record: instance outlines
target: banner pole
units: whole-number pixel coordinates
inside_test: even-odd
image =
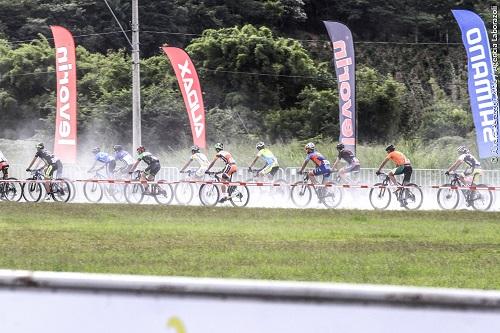
[[[134,150],[141,145],[141,103],[140,80],[140,71],[139,38],[139,25],[138,4],[138,0],[132,0],[132,63],[133,70],[132,89],[133,98],[132,105],[133,136],[133,148]]]

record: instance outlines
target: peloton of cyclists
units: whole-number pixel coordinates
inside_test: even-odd
[[[154,181],[156,174],[160,171],[161,167],[159,159],[153,155],[149,152],[147,152],[144,146],[139,146],[137,149],[138,157],[136,162],[132,166],[128,174],[132,174],[138,165],[141,161],[145,162],[148,166],[141,174],[140,179],[142,181]],[[151,193],[149,190],[149,183],[144,191],[144,195],[150,195]]]
[[[445,173],[447,175],[455,171],[464,163],[466,164],[466,168],[462,173],[458,174],[459,178],[463,184],[469,183],[465,181],[465,177],[472,176],[470,183],[474,183],[476,180],[476,176],[479,178],[482,172],[480,162],[473,156],[468,148],[464,146],[459,146],[457,149],[459,156],[455,162],[451,165]]]
[[[360,163],[358,159],[351,150],[345,149],[345,145],[343,143],[339,143],[336,148],[339,154],[334,163],[332,167],[333,170],[336,170],[338,165],[342,160],[346,162],[346,165],[338,170],[338,175],[343,182],[347,182],[346,181],[351,173],[360,171]]]
[[[258,142],[256,145],[257,153],[253,161],[248,168],[249,172],[253,172],[252,168],[259,158],[263,160],[265,164],[262,168],[259,169],[257,175],[260,176],[267,176],[271,179],[273,179],[275,175],[279,170],[279,164],[277,159],[270,149],[266,147],[264,142]]]
[[[207,173],[211,169],[218,159],[221,159],[225,164],[224,168],[222,172],[222,179],[225,181],[231,181],[233,175],[237,170],[237,166],[236,162],[232,156],[230,152],[224,150],[224,145],[221,143],[216,143],[214,147],[216,151],[216,155],[208,167],[206,171]],[[222,198],[218,201],[222,203],[229,199],[229,196],[227,192],[227,186],[223,185],[221,186],[222,192]]]
[[[196,145],[191,146],[191,157],[181,169],[181,170],[178,172],[183,173],[188,166],[194,161],[198,163],[199,166],[195,173],[196,178],[203,178],[204,175],[208,168],[210,163],[206,155],[200,152],[200,148]]]

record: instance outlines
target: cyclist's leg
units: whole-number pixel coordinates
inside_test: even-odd
[[[404,171],[404,166],[399,166],[389,171],[388,175],[391,181],[392,185],[397,186],[397,181],[395,177],[397,175],[399,175],[403,173]]]
[[[0,165],[0,170],[1,170],[3,175],[3,179],[7,179],[9,177],[8,173],[9,165],[5,162],[1,162]]]
[[[44,176],[46,180],[52,180],[54,171],[57,169],[57,165],[55,164],[50,164],[46,167],[45,171]],[[51,190],[50,182],[44,182],[44,186],[47,194],[48,194],[52,191]]]

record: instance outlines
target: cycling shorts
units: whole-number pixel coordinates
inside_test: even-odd
[[[150,176],[155,177],[161,168],[161,166],[159,162],[153,162],[155,163],[151,163],[144,171],[145,176]]]
[[[465,170],[462,175],[463,175],[463,177],[471,176],[472,174],[472,182],[476,182],[476,179],[480,179],[479,178],[482,174],[482,170],[480,169],[473,169],[471,170]]]
[[[63,166],[60,160],[56,160],[55,163],[50,164],[46,167],[44,175],[46,179],[52,179],[55,171],[56,172],[57,170],[56,177],[56,178],[60,179],[62,176]]]
[[[206,170],[206,168],[201,167],[197,169],[195,173],[195,176],[199,178],[203,178],[205,174]]]
[[[274,177],[274,176],[279,170],[279,166],[273,166],[273,164],[268,164],[270,165],[267,165],[259,171],[259,174],[264,175],[262,176],[269,174]]]
[[[395,175],[405,174],[404,175],[403,184],[407,184],[410,181],[412,173],[412,166],[408,164],[406,164],[397,167],[390,171]]]
[[[328,166],[324,164],[317,167],[313,170],[313,173],[315,176],[322,175],[325,177],[329,177],[331,173],[331,168]]]
[[[346,173],[351,172],[359,172],[360,170],[360,164],[358,163],[351,163],[353,164],[349,164],[341,169],[342,170]]]
[[[237,165],[235,164],[228,164],[223,168],[222,178],[226,180],[230,180],[232,178],[232,174],[234,174],[237,170]]]

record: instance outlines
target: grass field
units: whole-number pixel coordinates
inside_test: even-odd
[[[0,203],[0,268],[57,271],[244,278],[388,284],[491,289],[500,289],[500,213],[452,212],[390,212],[323,210],[203,208],[199,207],[178,207],[72,204],[22,204]]]

